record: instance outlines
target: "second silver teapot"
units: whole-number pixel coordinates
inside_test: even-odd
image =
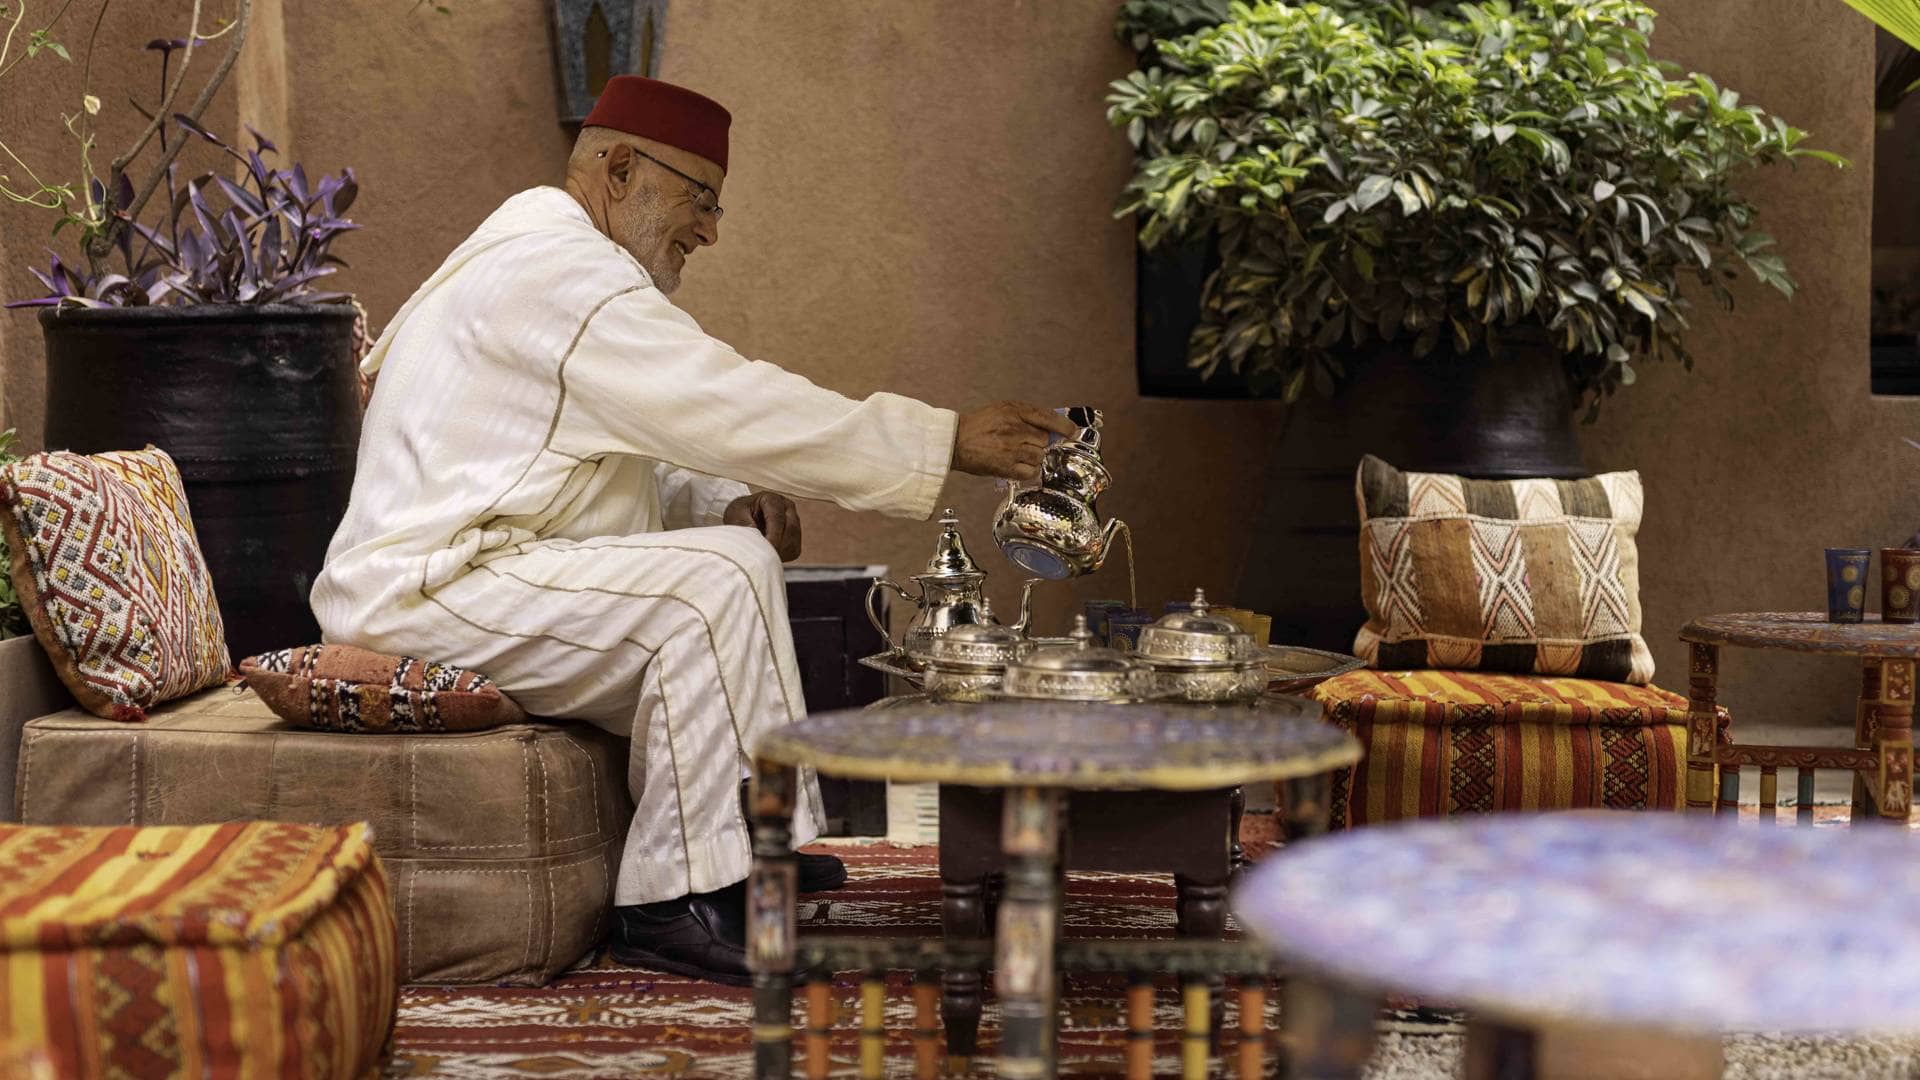
[[[1011,487],[994,520],[993,536],[1008,559],[1033,575],[1048,580],[1060,580],[1094,572],[1102,566],[1116,534],[1127,527],[1118,519],[1100,522],[1095,501],[1112,483],[1100,453],[1101,412],[1093,408],[1075,407],[1066,415],[1081,428],[1075,436],[1055,443],[1044,452],[1039,485],[1024,490]]]
[[[894,650],[903,652],[913,661],[924,664],[931,657],[933,644],[955,627],[972,624],[997,625],[984,595],[985,572],[979,570],[965,547],[954,511],[948,508],[941,519],[942,532],[924,572],[910,577],[917,591],[912,591],[886,578],[875,578],[867,591],[866,608],[870,621]],[[875,603],[882,590],[891,590],[917,607],[902,640],[895,642]],[[1019,619],[1010,629],[1023,634],[1029,621],[1031,582],[1023,592]]]

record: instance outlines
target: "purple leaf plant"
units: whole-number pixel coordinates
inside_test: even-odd
[[[168,166],[168,204],[159,227],[132,220],[126,211],[135,198],[132,184],[123,177],[111,197],[97,178],[89,186],[94,205],[107,207],[117,228],[110,232],[124,269],[92,271],[88,262],[69,263],[50,250],[49,270],[30,269],[47,294],[6,304],[9,308],[61,306],[99,307],[341,302],[352,294],[326,291],[315,283],[348,264],[330,251],[339,235],[361,227],[344,216],[358,195],[358,181],[350,168],[312,183],[298,162],[288,169],[271,169],[264,159],[279,152],[270,140],[248,125],[254,146],[244,153],[182,113],[171,118],[180,131],[209,143],[234,159],[245,172],[240,182],[210,172],[180,184],[176,166]],[[159,39],[146,46],[166,56],[186,41]]]

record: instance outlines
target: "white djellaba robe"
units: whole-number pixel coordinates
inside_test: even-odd
[[[748,875],[751,846],[737,791],[747,758],[761,736],[805,714],[778,556],[757,530],[719,524],[726,504],[754,487],[922,520],[930,516],[949,468],[956,414],[890,393],[853,401],[769,363],[746,360],[673,305],[632,257],[595,229],[583,209],[563,190],[544,186],[511,197],[456,249],[398,313],[361,366],[380,377],[364,421],[350,505],[310,596],[325,640],[449,662],[484,672],[533,715],[584,720],[633,737],[628,781],[638,808],[629,829],[614,902],[629,905],[719,889]],[[815,838],[823,820],[816,784],[802,788],[795,841]]]

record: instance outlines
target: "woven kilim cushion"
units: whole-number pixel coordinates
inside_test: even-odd
[[[223,682],[230,668],[220,613],[194,530],[178,470],[167,453],[150,446],[143,450],[84,456],[63,451],[36,454],[0,469],[0,523],[12,552],[11,578],[35,632],[64,683],[83,707],[107,719],[141,720],[147,707]]]
[[[1338,825],[1489,811],[1589,808],[1680,809],[1684,803],[1688,701],[1659,687],[1566,678],[1427,670],[1396,672],[1361,670],[1327,680],[1308,692],[1325,706],[1325,718],[1358,737],[1367,754],[1352,770],[1336,774],[1333,816]]]
[[[332,827],[252,822],[191,827],[103,828],[0,825],[0,1041],[44,1055],[58,1076],[281,1076],[358,1078],[375,1074],[394,1021],[398,987],[395,918],[384,871],[374,856],[365,824]]]
[[[346,645],[310,645],[249,657],[239,665],[243,678],[276,715],[302,726],[342,732],[450,732],[483,730],[527,721],[526,713],[483,675],[458,667],[410,657],[394,657]]]
[[[1362,595],[1368,619],[1357,635],[1354,652],[1374,667],[1505,671],[1646,684],[1653,676],[1653,659],[1641,633],[1636,537],[1643,509],[1639,474],[1625,471],[1574,481],[1539,479],[1482,482],[1451,475],[1403,472],[1369,454],[1359,466],[1356,484],[1361,520],[1360,547]]]

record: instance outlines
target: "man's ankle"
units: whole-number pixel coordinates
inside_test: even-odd
[[[647,917],[663,919],[675,918],[687,914],[689,909],[689,896],[682,896],[673,899],[630,905],[629,909]]]

